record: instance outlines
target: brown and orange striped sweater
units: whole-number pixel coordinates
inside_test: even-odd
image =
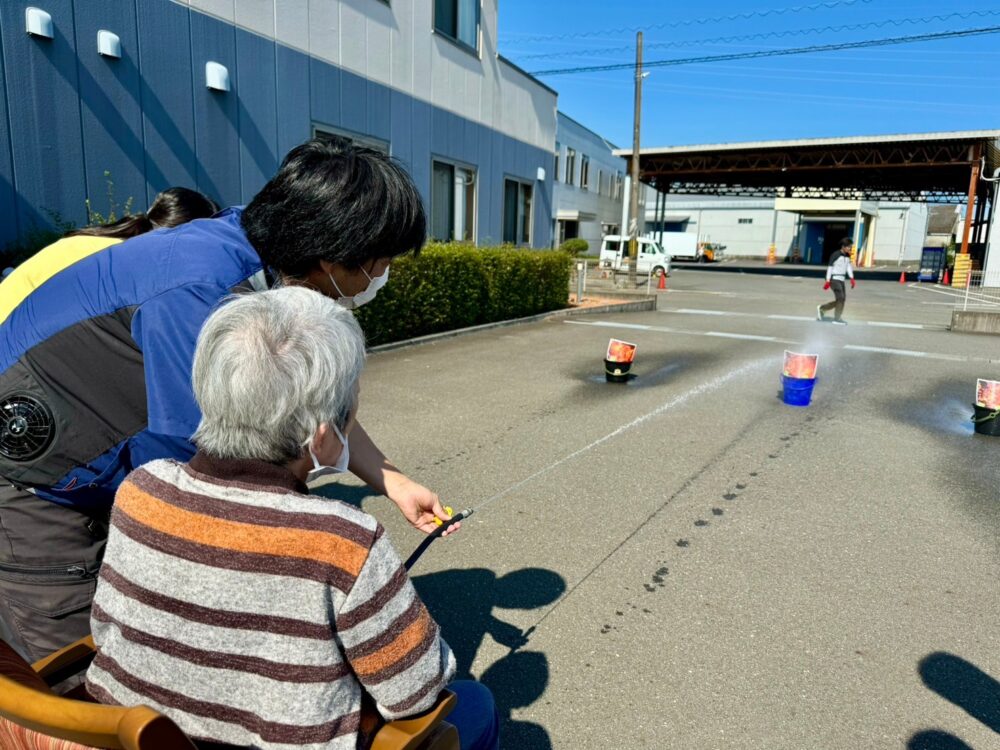
[[[308,496],[308,489],[286,469],[262,462],[217,459],[198,453],[189,464],[158,460],[132,472],[118,490],[92,614],[92,630],[99,652],[87,675],[87,690],[101,702],[128,705],[147,704],[170,716],[192,737],[260,748],[355,748],[363,689],[371,695],[387,720],[427,710],[454,672],[454,659],[437,626],[418,597],[381,526],[370,515],[337,501]]]

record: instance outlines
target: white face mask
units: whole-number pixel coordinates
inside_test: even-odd
[[[373,278],[363,268],[361,269],[369,279],[369,283],[366,289],[353,296],[345,296],[342,292],[331,274],[328,275],[334,287],[340,296],[336,301],[347,309],[352,310],[365,304],[373,300],[380,289],[387,283],[389,272],[388,265],[381,275]]]
[[[334,466],[325,466],[320,463],[313,449],[310,441],[308,449],[314,468],[308,472],[307,481],[312,481],[324,476],[348,471],[349,457],[349,444],[347,438],[340,433],[339,429],[334,425],[331,426],[342,445],[342,450]]]

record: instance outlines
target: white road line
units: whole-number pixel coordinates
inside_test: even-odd
[[[803,316],[785,315],[774,314],[765,316],[769,319],[797,321],[812,321],[816,320],[815,316]]]
[[[748,314],[727,311],[692,309],[682,308],[671,311],[682,314],[684,314],[718,316],[744,316]]]
[[[707,337],[757,341],[787,345],[803,346],[805,342],[788,340],[773,337],[745,334],[710,331],[708,332],[692,331],[667,327],[597,321],[563,320],[564,323],[587,326],[660,332]],[[861,345],[846,344],[842,348],[849,351],[876,354],[884,354],[956,362],[974,362],[997,363],[1000,359],[935,353],[913,350]]]
[[[675,289],[674,289],[669,289],[666,291],[670,294],[686,293],[693,294],[703,294],[720,296],[733,297],[737,296],[737,293],[729,292],[706,290]]]
[[[842,348],[848,350],[888,354],[911,357],[935,359],[949,361],[966,361],[976,360],[980,359],[953,355],[938,354],[920,351],[859,345],[846,345]]]
[[[715,337],[748,340],[764,341],[773,342],[777,341],[776,337],[747,334],[731,333],[711,331],[703,334],[708,337]]]
[[[694,331],[662,326],[652,326],[639,324],[617,323],[606,321],[595,321],[563,320],[564,323],[587,326],[671,333],[694,336],[754,340],[793,345],[801,345],[805,342],[781,339],[774,337],[759,336],[748,334]]]
[[[686,308],[666,309],[656,311],[662,313],[670,313],[692,315],[742,317],[799,322],[816,322],[815,316],[802,316],[775,314],[759,314],[731,311]],[[878,327],[908,329],[913,330],[946,330],[947,326],[939,325],[904,323],[885,321],[859,321],[859,323]]]
[[[918,324],[884,322],[872,321],[868,321],[867,325],[872,326],[892,328],[917,329],[921,330],[926,329],[926,326]]]

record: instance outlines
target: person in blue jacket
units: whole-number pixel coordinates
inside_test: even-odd
[[[133,468],[160,457],[188,461],[195,451],[190,440],[201,418],[191,387],[192,358],[199,330],[211,311],[227,297],[280,284],[304,284],[352,308],[371,300],[386,280],[394,257],[419,250],[426,238],[426,215],[417,189],[404,168],[379,152],[315,138],[290,151],[276,174],[245,208],[237,207],[175,228],[150,232],[86,256],[61,269],[23,299],[0,325],[0,612],[0,636],[31,661],[88,634],[91,601],[107,535],[109,511],[118,485]],[[412,480],[391,463],[359,424],[351,434],[349,469],[378,492],[390,497],[414,527],[431,532],[447,516],[436,494]]]

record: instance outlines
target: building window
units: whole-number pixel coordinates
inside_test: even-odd
[[[554,166],[554,179],[556,182],[560,182],[560,162],[561,146],[557,141],[555,145]]]
[[[475,196],[476,174],[474,169],[434,160],[432,168],[431,212],[431,238],[441,241],[475,242]]]
[[[620,200],[623,195],[623,176],[621,172],[617,172],[614,179],[613,196],[614,200]]]
[[[503,242],[518,245],[528,245],[531,241],[531,227],[532,185],[515,180],[507,179],[504,185]]]
[[[480,7],[481,0],[435,0],[434,7],[434,26],[435,30],[477,51],[479,47]]]
[[[574,149],[567,147],[565,183],[568,185],[575,185],[575,163],[576,153]]]
[[[754,219],[750,218],[739,218],[738,220],[738,224],[745,225],[752,224]]]
[[[582,189],[587,190],[590,186],[590,176],[589,172],[590,162],[588,155],[581,155],[581,172],[580,185]]]
[[[352,145],[370,148],[386,155],[390,155],[390,143],[372,136],[364,135],[322,124],[313,124],[313,137],[330,141],[337,141]]]

